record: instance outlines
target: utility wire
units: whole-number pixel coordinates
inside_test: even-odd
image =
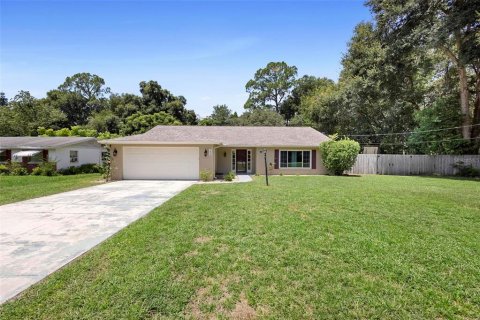
[[[429,143],[440,142],[458,141],[463,140],[473,140],[478,138],[469,138],[465,139],[463,138],[459,138],[457,139],[451,139],[439,140],[421,141],[414,142],[416,141],[414,141],[406,143],[366,143],[364,144],[374,145],[376,144],[384,146],[387,145],[396,145],[415,144]]]
[[[420,131],[411,131],[395,133],[387,133],[367,134],[358,134],[346,135],[342,135],[340,136],[349,137],[362,137],[379,136],[400,135],[417,134],[421,133],[434,132],[449,130],[458,129],[468,127],[480,126],[480,124],[472,124],[474,125],[461,126],[446,128],[428,130]]]

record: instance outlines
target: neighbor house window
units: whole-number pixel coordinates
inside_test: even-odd
[[[38,163],[43,162],[43,154],[44,153],[40,152],[34,155],[30,158],[29,162],[34,163]]]
[[[311,150],[305,151],[300,150],[296,151],[281,150],[280,155],[280,168],[310,168],[311,166],[310,162],[311,156]]]
[[[10,159],[7,159],[7,154],[6,150],[0,150],[0,162],[8,162],[6,161]]]
[[[70,161],[71,163],[75,163],[78,162],[78,151],[74,150],[70,150]]]

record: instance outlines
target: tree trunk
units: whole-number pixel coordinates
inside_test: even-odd
[[[460,64],[457,68],[458,68],[458,72],[460,84],[460,103],[462,119],[462,137],[465,139],[471,139],[471,119],[469,107],[469,100],[468,81],[466,69],[464,65]]]
[[[475,90],[475,98],[474,109],[473,120],[473,124],[477,125],[478,126],[473,126],[471,132],[471,136],[474,138],[480,138],[480,74],[477,74]]]

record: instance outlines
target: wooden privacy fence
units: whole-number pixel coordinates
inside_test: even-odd
[[[457,170],[453,165],[461,161],[466,165],[471,165],[476,168],[480,168],[480,155],[405,155],[383,154],[359,154],[353,168],[347,173],[352,174],[371,174],[394,175],[456,175]]]

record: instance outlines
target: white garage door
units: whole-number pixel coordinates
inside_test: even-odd
[[[199,179],[199,147],[124,147],[123,154],[123,179]]]

